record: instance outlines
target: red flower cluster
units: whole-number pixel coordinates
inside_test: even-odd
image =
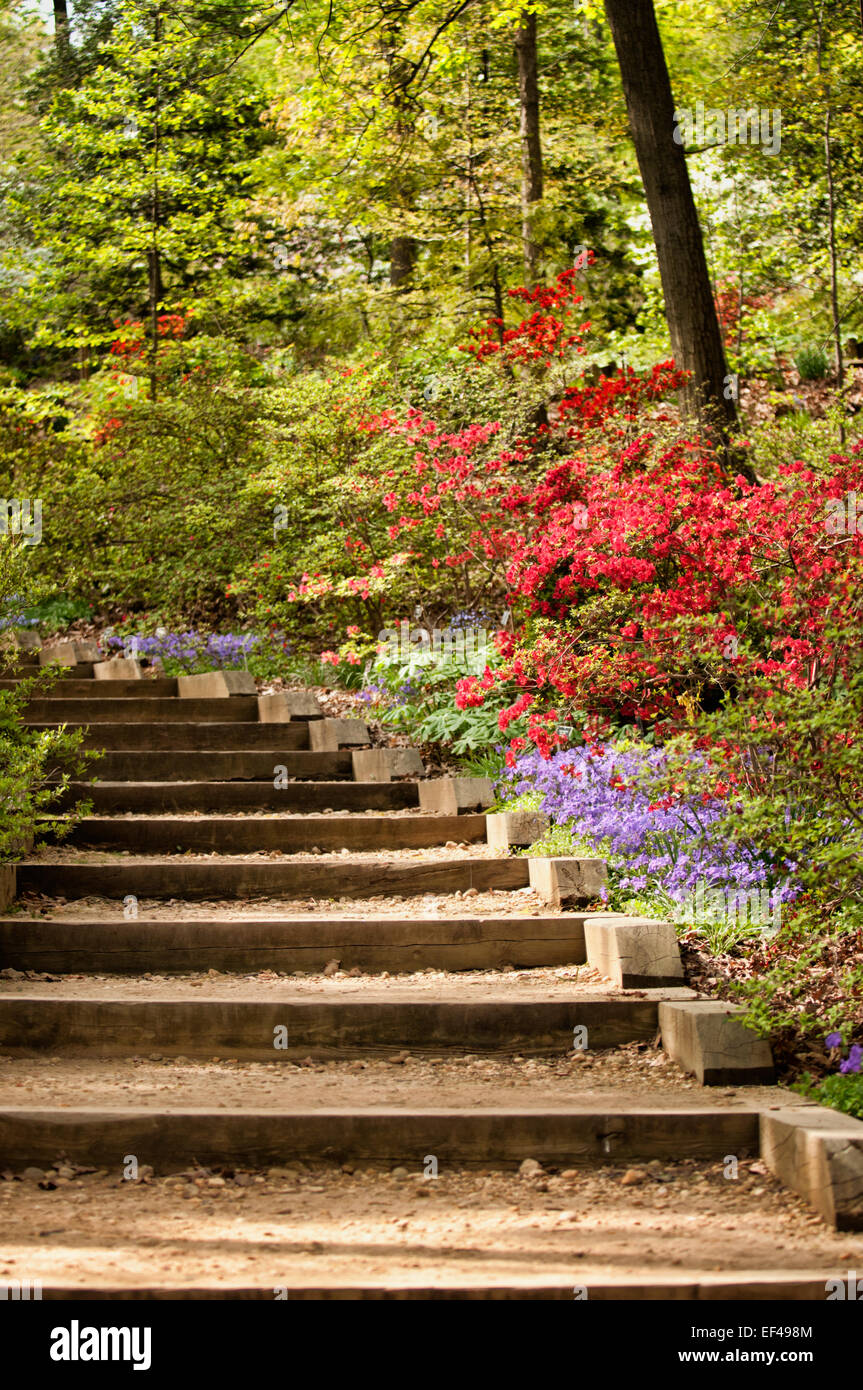
[[[582,335],[590,326],[589,322],[582,323],[576,331],[568,332],[566,321],[584,298],[576,293],[574,282],[577,269],[573,268],[558,275],[554,286],[529,290],[522,288],[509,290],[509,296],[538,306],[531,315],[515,328],[506,329],[501,318],[491,318],[480,328],[471,331],[472,342],[461,348],[479,362],[500,353],[505,362],[538,362],[548,366],[556,359],[562,360],[571,346],[576,345],[576,352],[583,353]]]
[[[502,732],[518,721],[533,742],[544,752],[560,745],[559,725],[574,710],[588,741],[599,739],[610,722],[642,721],[659,728],[691,721],[694,704],[710,684],[724,688],[754,672],[793,686],[806,685],[831,653],[827,633],[836,622],[854,631],[863,575],[863,518],[856,517],[843,529],[829,524],[850,494],[863,496],[863,449],[831,457],[821,473],[792,460],[760,486],[726,476],[706,440],[676,438],[664,400],[684,383],[684,375],[666,360],[644,375],[626,369],[591,382],[584,375],[565,389],[549,426],[503,446],[501,422],[492,419],[449,432],[419,410],[379,412],[360,421],[363,433],[399,442],[378,470],[361,476],[366,509],[386,515],[391,554],[386,558],[350,535],[344,538],[359,571],[342,589],[365,596],[383,561],[410,560],[414,575],[449,567],[493,577],[529,620],[529,635],[498,634],[499,667],[459,682],[456,703],[461,708],[481,706],[491,694],[510,701],[499,720]],[[533,311],[516,329],[489,320],[465,349],[477,362],[496,358],[511,375],[514,364],[534,362],[546,369],[582,339],[566,322],[579,302],[572,270],[558,277],[553,287],[511,292]],[[539,452],[549,442],[557,453]]]
[[[114,356],[127,357],[140,356],[144,353],[146,345],[146,330],[144,321],[128,319],[113,319],[114,328],[123,330],[123,334],[112,342],[110,351]],[[176,313],[160,315],[157,319],[156,330],[159,338],[177,341],[183,338],[191,318],[191,314]]]

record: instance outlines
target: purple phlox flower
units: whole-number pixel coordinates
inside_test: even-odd
[[[848,1057],[841,1063],[839,1069],[841,1074],[858,1073],[861,1071],[861,1064],[863,1064],[863,1047],[857,1044],[853,1044],[850,1049]]]
[[[670,803],[656,803],[650,784],[656,774],[662,776],[669,763],[662,748],[632,747],[623,749],[607,743],[598,752],[581,748],[561,750],[544,759],[538,752],[527,754],[502,775],[514,795],[540,791],[543,809],[555,824],[564,825],[576,836],[595,844],[617,869],[620,888],[641,889],[658,880],[671,899],[682,902],[698,887],[748,893],[756,890],[770,894],[770,906],[793,899],[798,889],[789,877],[792,865],[771,863],[753,846],[742,846],[719,837],[713,827],[728,810],[721,797],[702,802],[701,798],[676,795]],[[707,762],[703,754],[692,754],[691,763],[696,770]]]

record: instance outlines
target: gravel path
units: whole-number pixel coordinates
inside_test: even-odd
[[[521,915],[551,917],[561,916],[549,908],[531,888],[468,890],[451,893],[402,896],[389,894],[362,898],[256,897],[253,901],[242,903],[235,899],[182,900],[139,897],[138,903],[139,920],[187,920],[217,917],[234,921],[300,916],[309,914],[367,919],[383,916],[454,918]],[[33,915],[69,920],[116,919],[123,914],[121,900],[92,895],[68,901],[62,897],[27,895],[16,900],[15,909],[0,920]]]

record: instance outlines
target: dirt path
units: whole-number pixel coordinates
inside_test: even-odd
[[[195,1174],[135,1184],[97,1175],[54,1179],[56,1190],[43,1191],[32,1182],[0,1182],[0,1217],[5,1232],[0,1277],[25,1273],[49,1286],[138,1288],[144,1286],[253,1287],[272,1297],[275,1288],[447,1285],[601,1285],[625,1280],[682,1283],[744,1274],[747,1278],[805,1276],[817,1287],[863,1264],[863,1237],[832,1233],[755,1161],[741,1166],[737,1181],[723,1177],[723,1166],[687,1162],[521,1176],[499,1172],[444,1172],[435,1180],[402,1170],[391,1173],[298,1168],[280,1173]]]

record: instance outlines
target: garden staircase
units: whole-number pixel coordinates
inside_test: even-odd
[[[698,1168],[757,1159],[764,1110],[790,1101],[774,1087],[748,1087],[721,1096],[685,1080],[657,1092],[643,1077],[620,1088],[600,1060],[628,1047],[653,1062],[662,1002],[692,996],[686,989],[619,990],[564,969],[584,961],[584,913],[531,906],[527,859],[484,851],[485,814],[432,814],[420,809],[418,781],[356,782],[351,752],[312,750],[309,717],[262,723],[257,697],[183,698],[171,679],[99,680],[80,662],[26,710],[34,727],[81,726],[98,756],[95,785],[76,783],[65,799],[69,807],[84,793],[93,804],[64,844],[29,856],[17,866],[18,901],[0,920],[0,1158],[0,1170],[42,1169],[56,1203],[87,1192],[87,1166],[121,1188],[159,1185],[180,1171],[194,1203],[233,1187],[277,1193],[263,1223],[238,1224],[233,1239],[244,1255],[236,1274],[201,1258],[198,1243],[212,1214],[206,1206],[168,1271],[147,1252],[155,1239],[142,1211],[107,1246],[75,1223],[86,1207],[67,1208],[60,1245],[34,1239],[25,1258],[47,1297],[272,1297],[279,1286],[291,1297],[551,1297],[717,1297],[817,1297],[826,1276],[816,1261],[753,1266],[744,1244],[722,1269],[693,1256],[663,1261],[662,1243],[643,1267],[621,1236],[590,1251],[577,1229],[561,1251],[497,1252],[493,1224],[481,1239],[466,1234],[472,1199],[453,1198],[449,1235],[403,1248],[421,1182],[446,1190],[448,1175],[522,1170],[522,1188],[542,1205],[550,1183],[579,1181],[577,1174]],[[283,1193],[333,1191],[332,1223],[339,1213],[339,1184],[356,1184],[358,1168],[376,1169],[401,1226],[388,1245],[359,1222],[354,1236],[310,1237]],[[584,1041],[597,1081],[579,1089],[524,1086],[525,1066],[579,1068]],[[465,1080],[410,1085],[411,1058],[465,1066]],[[517,974],[541,967],[565,968],[515,989]],[[277,1228],[291,1255],[286,1265],[263,1237]],[[472,895],[494,892],[501,909],[472,911]],[[365,1074],[383,1061],[395,1063],[380,1086]],[[130,1089],[128,1063],[133,1057],[144,1080]],[[426,990],[418,971],[447,972]]]

